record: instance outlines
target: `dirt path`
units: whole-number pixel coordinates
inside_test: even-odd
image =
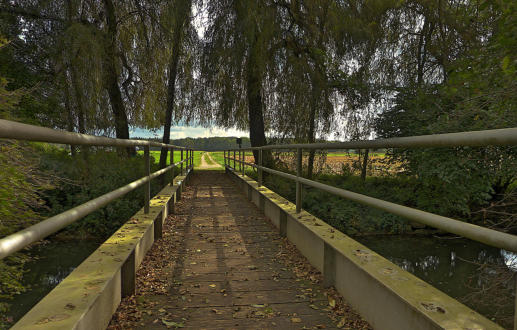
[[[201,156],[200,166],[197,168],[202,169],[212,169],[221,168],[221,167],[218,163],[213,160],[209,154],[210,153],[204,152]],[[210,158],[208,159],[214,164],[208,164],[205,158],[206,157]]]
[[[174,328],[205,329],[333,329],[370,329],[369,325],[350,309],[332,289],[325,289],[320,285],[321,276],[277,231],[261,212],[238,191],[228,176],[221,172],[211,171],[194,172],[190,186],[184,191],[182,200],[176,206],[176,214],[169,217],[164,226],[164,235],[161,241],[156,242],[144,260],[137,274],[137,292],[135,296],[124,298],[108,329],[153,329]]]

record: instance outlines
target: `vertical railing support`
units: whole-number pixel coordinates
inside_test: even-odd
[[[517,273],[514,273],[514,278],[515,286],[514,290],[515,290],[514,310],[514,324],[513,329],[516,330],[517,330]],[[515,263],[515,258],[514,261]]]
[[[237,151],[233,150],[233,169],[235,172],[236,168],[236,152]]]
[[[259,149],[258,166],[259,164],[258,173],[258,185],[259,187],[263,185],[263,172],[261,168],[263,165],[263,150],[261,149]]]
[[[301,211],[302,207],[302,184],[297,179],[296,186],[296,212],[298,213]],[[297,164],[296,169],[298,178],[301,177],[302,173],[302,149],[298,147],[297,152]]]
[[[145,192],[144,193],[144,199],[145,197],[144,206],[144,213],[148,215],[150,208],[150,193],[151,181],[149,180],[144,187]],[[144,147],[145,176],[150,177],[150,149],[149,145],[148,145]]]
[[[170,158],[170,162],[172,166],[174,163],[174,148],[171,148],[170,155],[171,155]],[[172,170],[172,174],[171,185],[174,185],[175,169],[177,168],[174,166]]]
[[[183,175],[184,171],[183,172],[184,163],[183,165],[184,155],[184,151],[185,150],[181,149],[181,162],[180,171],[180,175]]]
[[[223,154],[224,166],[226,169],[226,150],[223,150]]]
[[[244,178],[245,174],[245,150],[242,150],[242,154],[241,165],[242,175]]]
[[[242,154],[241,156],[242,150],[239,150],[238,153],[238,157],[239,161],[238,162],[239,166],[238,169],[238,173],[242,171]]]

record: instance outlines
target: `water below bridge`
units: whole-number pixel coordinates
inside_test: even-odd
[[[480,289],[484,284],[480,279],[477,265],[466,260],[482,263],[487,262],[503,265],[508,264],[510,256],[503,251],[493,248],[465,239],[448,239],[433,237],[376,236],[374,237],[358,237],[358,241],[451,296],[460,300],[472,291]],[[59,241],[39,245],[33,248],[31,253],[35,258],[27,264],[28,271],[25,275],[23,280],[24,284],[31,287],[28,292],[18,295],[14,300],[10,301],[11,307],[9,314],[16,321],[63,279],[98,246],[99,242],[84,241],[74,242]],[[198,194],[207,197],[221,189],[228,189],[227,194],[231,195],[230,187],[219,184],[217,188],[211,190],[207,187],[214,182],[204,182],[206,190],[191,190],[190,194]],[[490,313],[494,311],[475,302],[469,302],[469,306],[483,314]],[[248,213],[242,213],[243,218],[251,215]],[[194,203],[193,207],[203,207]],[[253,214],[254,217],[260,217],[260,214]],[[189,264],[196,261],[187,260]],[[197,186],[204,186],[198,182]],[[219,292],[224,289],[217,288]]]

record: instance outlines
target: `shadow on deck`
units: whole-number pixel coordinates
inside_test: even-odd
[[[125,298],[110,323],[110,328],[169,328],[222,329],[279,328],[283,329],[352,328],[369,328],[368,324],[349,308],[339,303],[334,309],[328,303],[334,304],[335,294],[321,286],[321,276],[277,231],[260,210],[243,195],[228,176],[222,172],[203,171],[195,173],[176,208],[175,215],[170,216],[164,226],[163,240],[157,241],[144,260],[138,273],[136,295]]]

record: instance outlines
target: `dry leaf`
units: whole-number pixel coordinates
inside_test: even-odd
[[[333,298],[329,296],[328,299],[329,307],[330,305],[333,309],[336,305],[336,302],[334,298],[333,300]]]

